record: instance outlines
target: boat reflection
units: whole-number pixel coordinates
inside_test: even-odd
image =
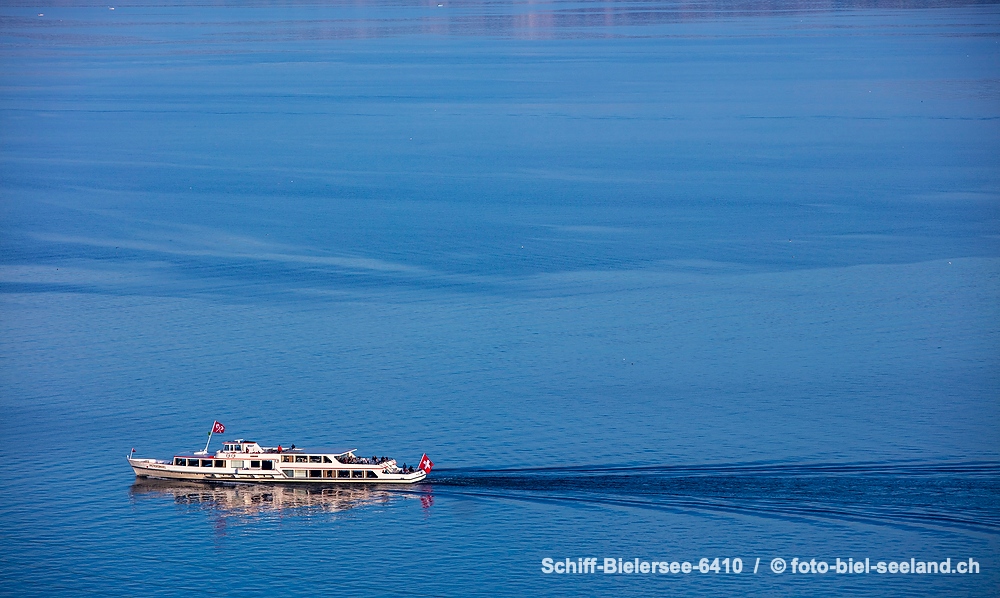
[[[420,499],[423,507],[428,509],[434,502],[428,486],[411,491],[358,485],[304,486],[249,484],[222,485],[183,481],[145,479],[132,484],[129,495],[135,500],[162,498],[171,498],[176,504],[207,508],[218,511],[225,515],[257,515],[286,513],[298,509],[321,510],[327,512],[341,512],[360,507],[382,505],[399,500]]]

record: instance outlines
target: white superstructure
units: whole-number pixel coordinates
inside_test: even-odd
[[[205,452],[175,455],[171,461],[128,457],[128,461],[137,477],[148,478],[231,482],[235,481],[297,483],[407,484],[419,482],[425,478],[432,465],[425,455],[421,460],[422,468],[398,466],[396,460],[383,457],[361,458],[354,454],[356,449],[340,450],[321,449],[315,450],[299,448],[263,447],[256,442],[240,439],[224,442],[222,449],[211,455]]]

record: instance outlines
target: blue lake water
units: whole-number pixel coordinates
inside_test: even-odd
[[[747,2],[570,1],[506,2],[101,2],[6,2],[0,9],[0,488],[0,593],[7,595],[640,595],[995,595],[1000,575],[1000,3],[943,1]],[[273,445],[349,446],[415,463],[425,451],[437,465],[425,484],[404,488],[209,486],[135,480],[124,455],[161,458],[201,448],[216,418],[228,433]],[[741,558],[740,574],[544,574],[545,557],[672,561]],[[777,574],[774,560],[978,561],[979,574]]]

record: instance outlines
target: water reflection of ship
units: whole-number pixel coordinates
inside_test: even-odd
[[[370,486],[295,486],[252,484],[221,485],[163,480],[141,480],[131,485],[130,494],[134,500],[152,498],[172,498],[175,503],[215,509],[227,514],[246,515],[277,513],[302,508],[319,509],[329,512],[340,512],[359,507],[383,505],[395,500],[419,498],[425,509],[434,503],[429,489],[422,492],[402,492]]]

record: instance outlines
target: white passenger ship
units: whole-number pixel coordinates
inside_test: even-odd
[[[224,482],[244,481],[258,483],[280,482],[291,483],[411,484],[423,480],[434,464],[424,454],[418,467],[400,467],[394,459],[382,457],[364,458],[355,456],[356,449],[342,450],[310,450],[301,448],[263,447],[256,442],[239,439],[225,442],[222,449],[211,455],[204,451],[196,453],[175,455],[171,461],[132,457],[134,452],[126,458],[138,478],[146,478]]]

